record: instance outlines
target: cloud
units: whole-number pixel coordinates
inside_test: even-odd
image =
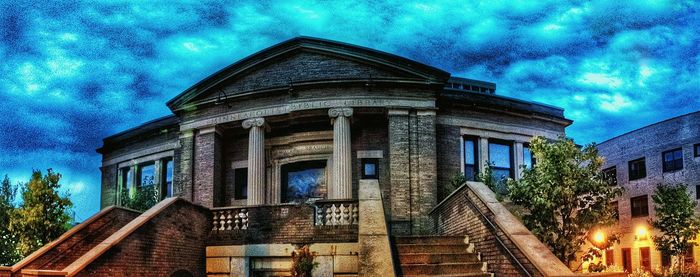
[[[454,75],[497,82],[498,94],[560,106],[575,123],[566,132],[580,143],[600,141],[656,121],[699,109],[700,66],[699,15],[695,1],[507,1],[403,1],[369,2],[343,1],[336,3],[321,1],[240,1],[235,4],[217,0],[175,2],[167,4],[139,1],[100,1],[95,3],[70,1],[35,2],[18,0],[0,2],[0,127],[0,172],[13,172],[17,177],[28,178],[32,168],[43,169],[49,167],[60,169],[82,215],[87,216],[97,210],[96,198],[83,196],[99,192],[99,155],[93,150],[101,145],[101,138],[168,113],[165,102],[189,86],[230,63],[273,44],[298,35],[308,35],[343,41],[394,53],[450,71]]]

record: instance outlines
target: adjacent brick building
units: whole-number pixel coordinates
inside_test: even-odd
[[[612,204],[617,205],[620,223],[609,231],[623,234],[621,244],[606,252],[604,259],[607,264],[614,264],[629,270],[641,268],[659,269],[663,266],[667,266],[671,259],[662,256],[655,248],[651,238],[655,231],[649,226],[648,221],[654,218],[655,213],[651,197],[657,185],[663,183],[681,183],[687,185],[687,191],[696,199],[700,199],[700,112],[695,112],[649,125],[602,142],[598,146],[601,155],[606,159],[604,169],[610,176],[614,176],[618,185],[625,189],[624,194]],[[696,247],[686,256],[686,262],[694,263],[700,259],[700,248]]]

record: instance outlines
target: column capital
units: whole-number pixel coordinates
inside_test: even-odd
[[[252,127],[262,127],[265,123],[265,122],[264,118],[260,117],[258,118],[253,118],[247,119],[242,122],[242,126],[244,129],[248,129]]]
[[[328,113],[329,117],[333,118],[342,116],[343,117],[349,117],[353,115],[353,109],[348,107],[345,107],[341,108],[332,108],[328,110]]]

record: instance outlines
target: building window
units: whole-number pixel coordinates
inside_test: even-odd
[[[535,164],[535,160],[533,156],[530,148],[528,145],[524,145],[523,148],[523,164],[526,168],[531,169],[534,164]]]
[[[651,269],[650,248],[648,247],[641,247],[640,250],[640,265],[643,270],[648,271]]]
[[[469,181],[475,181],[476,177],[478,173],[478,167],[477,160],[478,154],[477,147],[476,138],[470,137],[464,137],[464,170],[465,178]]]
[[[646,177],[646,175],[645,158],[642,158],[631,161],[628,162],[629,175],[629,179],[630,181],[640,179]]]
[[[632,272],[632,268],[631,249],[629,248],[622,248],[622,262],[623,268],[625,272]]]
[[[153,187],[155,184],[155,163],[153,162],[148,162],[150,163],[145,163],[138,166],[138,173],[139,179],[138,186],[143,188],[146,187]]]
[[[700,185],[696,185],[696,199],[700,199]]]
[[[513,163],[512,156],[512,148],[510,144],[498,142],[489,142],[489,162],[492,163],[492,168],[494,176],[498,180],[509,178],[513,178],[512,163]]]
[[[614,202],[610,202],[609,205],[611,209],[612,211],[613,209],[613,217],[617,220],[619,220],[619,210],[618,201],[612,201]]]
[[[683,158],[682,149],[681,148],[672,150],[664,152],[662,155],[663,159],[663,171],[666,172],[679,170],[683,169]]]
[[[602,171],[603,175],[603,178],[611,185],[617,186],[618,185],[616,176],[617,174],[615,165],[611,167],[607,168]]]
[[[366,159],[362,159],[362,178],[365,179],[378,179],[378,172],[377,174],[378,166],[378,160],[376,159],[372,159],[368,158]]]
[[[661,253],[661,263],[662,269],[666,269],[670,267],[671,265],[671,257],[668,255],[664,255],[666,254]]]
[[[700,157],[700,142],[699,144],[695,144],[694,147],[694,157]]]
[[[133,182],[133,173],[130,167],[127,167],[120,169],[121,173],[120,172],[121,180],[121,186],[123,190],[127,191],[131,190],[131,189]]]
[[[162,198],[168,198],[173,196],[173,158],[167,158],[162,161],[163,166],[164,165],[161,173],[163,177],[160,179],[164,181],[161,183]]]
[[[631,215],[633,218],[638,217],[644,217],[648,216],[648,199],[647,195],[643,195],[643,196],[634,197],[630,199],[631,205]]]
[[[694,264],[694,255],[693,248],[691,247],[685,252],[684,257],[685,265],[690,265]]]
[[[247,168],[235,168],[234,171],[234,199],[247,199],[248,184],[247,182],[248,176]]]
[[[614,250],[612,249],[609,249],[605,250],[605,262],[606,266],[610,266],[614,264]]]
[[[326,160],[321,161],[309,161],[286,164],[281,167],[282,173],[282,198],[285,203],[302,203],[310,199],[323,199],[326,195]]]

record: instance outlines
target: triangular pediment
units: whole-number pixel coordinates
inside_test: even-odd
[[[343,43],[313,38],[299,37],[270,47],[243,59],[215,73],[191,87],[167,103],[171,110],[176,111],[186,107],[188,103],[197,102],[203,99],[215,98],[224,93],[228,96],[241,95],[291,86],[295,84],[305,84],[317,82],[332,82],[358,80],[389,80],[422,82],[429,84],[444,83],[449,77],[449,73],[408,59],[383,52]]]

